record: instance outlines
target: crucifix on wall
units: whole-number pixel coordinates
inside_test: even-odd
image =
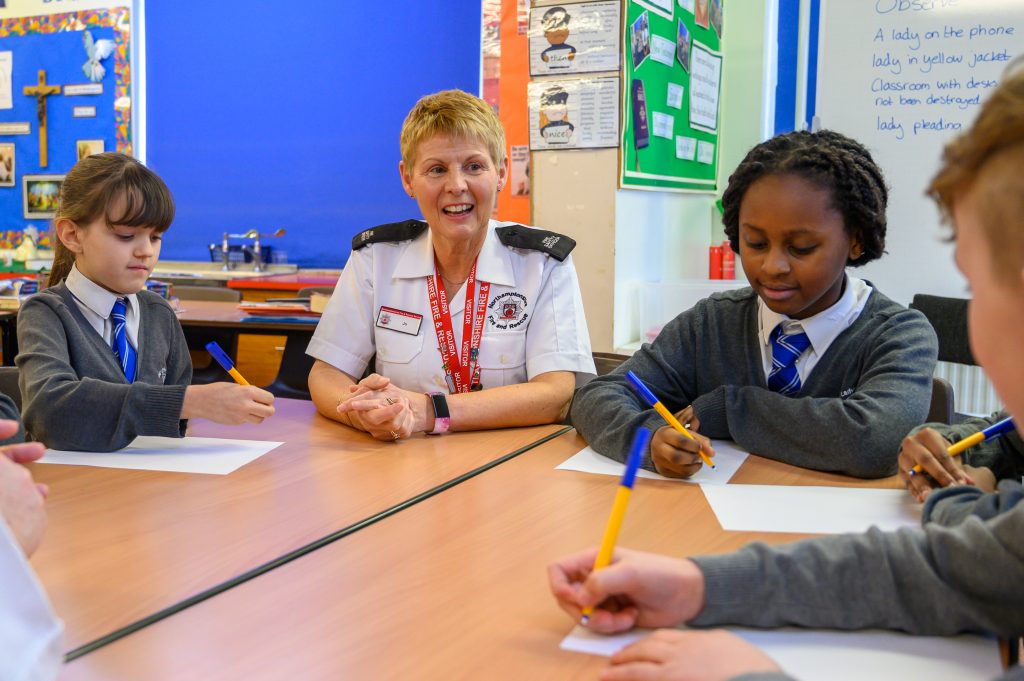
[[[48,167],[47,120],[47,109],[46,98],[51,95],[61,94],[61,87],[56,85],[47,85],[45,70],[40,69],[38,73],[38,84],[34,86],[24,86],[24,92],[25,96],[33,96],[37,98],[37,114],[39,125],[40,168]]]

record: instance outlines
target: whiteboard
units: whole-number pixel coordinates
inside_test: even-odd
[[[1009,62],[1024,50],[1024,3],[1020,0],[821,0],[816,109],[819,126],[839,131],[866,145],[884,172],[890,190],[886,256],[853,272],[870,280],[883,293],[906,305],[916,293],[969,298],[965,281],[955,268],[948,229],[943,226],[936,205],[923,193],[938,168],[943,145],[969,126]]]

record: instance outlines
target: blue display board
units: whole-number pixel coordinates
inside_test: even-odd
[[[147,163],[166,180],[178,204],[177,219],[164,239],[163,259],[206,259],[209,243],[218,242],[223,232],[288,230],[284,237],[267,242],[303,266],[341,267],[347,259],[351,237],[368,226],[419,216],[416,204],[403,193],[398,176],[400,124],[420,95],[455,87],[476,93],[479,89],[481,8],[479,0],[429,0],[407,3],[341,3],[324,1],[288,4],[229,1],[204,3],[199,11],[192,3],[154,2],[146,5],[147,115]]]

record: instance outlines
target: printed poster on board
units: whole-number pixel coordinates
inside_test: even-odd
[[[568,74],[618,70],[620,62],[619,27],[620,21],[620,2],[615,0],[536,7],[531,10],[529,38],[530,72],[532,76]]]
[[[619,79],[615,77],[608,78],[536,81],[529,84],[528,93],[530,132],[530,149],[537,150],[613,147],[618,146],[618,121]]]

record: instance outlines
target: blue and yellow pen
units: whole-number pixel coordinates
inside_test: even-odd
[[[675,417],[642,381],[633,371],[626,371],[626,377],[635,389],[639,392],[646,402],[660,414],[670,426],[690,439],[696,442],[696,438],[687,430],[683,426]],[[712,469],[716,468],[711,459],[704,453],[702,449],[698,449],[698,454],[705,465]]]
[[[251,385],[242,376],[235,367],[232,361],[219,345],[216,341],[211,341],[205,346],[207,351],[234,380],[241,385]]]
[[[998,422],[953,444],[947,449],[947,453],[951,456],[957,456],[970,448],[987,440],[995,439],[1013,430],[1015,427],[1012,417]],[[914,476],[922,473],[922,469],[920,465],[915,465],[912,469],[908,471],[908,476]]]
[[[594,571],[605,568],[610,564],[616,541],[620,530],[639,466],[648,447],[651,437],[651,432],[645,428],[638,428],[635,435],[625,471],[619,486],[598,554],[594,564]],[[582,612],[582,623],[587,624],[590,615],[593,611],[593,607],[585,607]]]

